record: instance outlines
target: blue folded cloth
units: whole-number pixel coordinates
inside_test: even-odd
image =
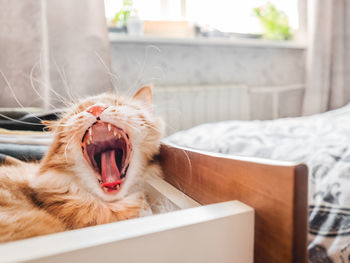
[[[44,154],[45,154],[48,149],[48,146],[44,145],[28,145],[16,144],[0,143],[0,155],[1,153],[4,159],[4,156],[10,156],[19,159],[19,160],[28,161],[40,160]]]

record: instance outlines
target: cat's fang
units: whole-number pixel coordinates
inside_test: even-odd
[[[111,124],[108,124],[108,131],[111,131]]]

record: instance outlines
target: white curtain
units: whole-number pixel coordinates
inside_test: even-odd
[[[307,115],[326,111],[332,109],[338,108],[350,102],[350,38],[350,0],[308,0],[307,10],[307,47],[306,86],[303,109],[303,113]]]
[[[109,76],[110,66],[109,43],[104,11],[104,1],[98,0],[0,0],[0,107],[36,106],[46,108],[52,108],[58,106],[64,106],[63,100],[99,93],[113,88]]]

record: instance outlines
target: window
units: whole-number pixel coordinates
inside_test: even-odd
[[[249,0],[241,1],[219,0],[133,0],[133,6],[137,11],[138,15],[141,20],[162,21],[186,21],[193,25],[194,24],[202,26],[214,28],[222,32],[245,33],[262,33],[262,28],[260,22],[253,14],[253,8],[261,6],[268,2],[265,0]],[[288,16],[291,29],[295,31],[299,26],[299,22],[297,0],[269,0],[277,9],[282,11]],[[106,16],[108,19],[112,19],[123,4],[123,0],[105,0]]]

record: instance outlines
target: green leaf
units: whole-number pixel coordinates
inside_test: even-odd
[[[263,37],[268,39],[272,39],[285,40],[291,39],[292,36],[287,15],[283,11],[277,10],[275,6],[268,2],[263,6],[253,9],[253,14],[259,19],[264,31]]]

